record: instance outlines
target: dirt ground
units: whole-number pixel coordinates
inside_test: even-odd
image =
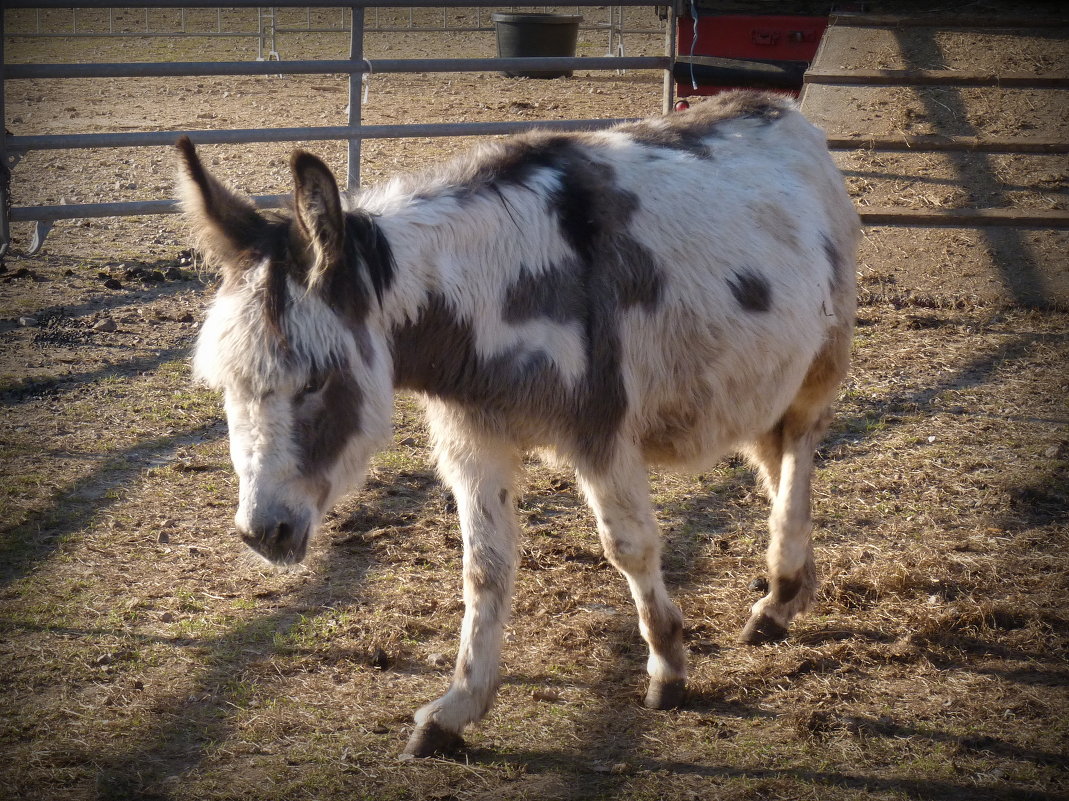
[[[861,258],[880,267],[864,278],[892,284],[937,301],[1015,302],[1069,308],[1069,234],[1063,230],[876,228],[869,228]],[[1064,89],[809,86],[802,106],[812,119],[832,135],[861,138],[938,134],[988,140],[1069,141],[1069,106]],[[969,153],[875,153],[859,149],[836,154],[858,206],[933,210],[979,208],[1066,211],[1068,199],[1069,160],[1063,155]],[[825,64],[844,69],[893,69],[944,70],[974,74],[1014,74],[1069,77],[1069,40],[1062,29],[856,28],[842,26],[829,32],[820,55]]]
[[[415,399],[398,399],[394,446],[377,457],[367,487],[338,506],[303,566],[286,572],[268,568],[247,555],[230,526],[236,494],[219,397],[191,383],[187,357],[216,278],[191,252],[179,217],[61,221],[38,256],[19,255],[31,232],[18,224],[0,283],[0,793],[18,799],[1055,799],[1069,794],[1069,620],[1063,607],[1069,590],[1069,315],[1053,294],[1016,291],[1013,276],[1032,263],[1047,277],[1065,269],[1066,232],[868,229],[862,247],[856,360],[820,456],[815,500],[821,597],[784,644],[744,650],[734,639],[760,589],[766,508],[746,467],[732,459],[697,477],[656,472],[650,479],[666,539],[665,573],[685,615],[692,674],[688,705],[677,713],[652,712],[641,707],[645,655],[625,583],[605,561],[571,474],[532,463],[521,509],[526,534],[499,699],[459,759],[398,763],[414,708],[447,685],[460,621],[460,544],[452,501],[434,476]],[[347,96],[340,76],[23,82],[7,85],[6,124],[15,134],[342,124]],[[489,75],[374,75],[364,118],[367,123],[643,116],[661,108],[660,74],[579,74],[542,82]],[[933,156],[842,153],[845,182],[860,205],[1067,207],[1065,158],[1000,156],[977,165]],[[168,148],[32,152],[15,169],[15,204],[153,199],[171,195],[174,163]],[[966,114],[969,130],[1008,136],[1066,131],[1065,104],[1048,95],[954,96],[960,113],[939,117],[946,95],[924,103],[891,93],[856,104],[862,123],[915,133],[942,130]],[[256,53],[251,39],[23,40],[7,42],[8,61],[245,59]],[[936,41],[943,61],[1053,72],[1068,63],[1064,36],[1028,35],[983,48],[951,32]],[[287,192],[289,144],[204,147],[211,168],[249,194]],[[366,141],[362,172],[367,185],[459,152],[470,139]],[[369,33],[368,56],[493,56],[493,34]],[[280,39],[282,57],[344,57],[344,34],[288,35]],[[629,54],[660,54],[660,35],[626,36]],[[877,67],[920,58],[899,39]],[[343,144],[305,143],[342,170]],[[603,55],[605,34],[583,34],[580,54]]]

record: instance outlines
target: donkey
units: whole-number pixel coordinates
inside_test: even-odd
[[[682,616],[666,591],[648,482],[649,465],[699,468],[734,450],[749,457],[771,499],[768,594],[755,603],[740,639],[751,644],[784,638],[790,620],[810,604],[817,584],[811,542],[810,487],[814,451],[829,421],[829,407],[847,368],[856,306],[855,260],[859,221],[821,134],[783,97],[743,92],[722,95],[684,112],[585,133],[535,132],[487,144],[443,168],[355,195],[341,194],[329,169],[312,154],[294,152],[292,209],[264,214],[207,173],[188,138],[179,141],[183,200],[201,251],[222,270],[222,283],[204,322],[194,357],[195,374],[224,393],[232,459],[240,484],[235,526],[244,542],[272,563],[289,564],[302,560],[310,537],[337,498],[362,483],[369,459],[389,438],[392,400],[397,389],[418,393],[424,402],[440,474],[455,494],[463,541],[464,614],[456,667],[448,692],[419,709],[404,755],[422,757],[459,748],[464,727],[484,716],[496,693],[501,645],[518,560],[517,479],[524,453],[537,450],[572,466],[595,518],[606,557],[627,579],[649,649],[647,707],[673,709],[684,700],[686,671]]]

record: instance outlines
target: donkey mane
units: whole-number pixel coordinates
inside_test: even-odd
[[[384,295],[392,286],[396,273],[396,265],[391,247],[372,214],[359,210],[345,211],[342,256],[337,268],[329,271],[322,286],[310,286],[310,270],[306,244],[301,239],[292,212],[278,216],[286,230],[286,239],[275,247],[268,268],[268,276],[263,285],[265,312],[272,332],[285,348],[289,343],[286,328],[286,314],[295,298],[315,291],[328,306],[353,325],[360,325],[370,311],[372,297],[381,306]]]
[[[482,143],[463,155],[422,172],[396,177],[382,187],[365,192],[359,199],[370,209],[387,205],[417,203],[446,198],[461,202],[490,193],[500,197],[502,189],[511,186],[530,188],[532,179],[547,170],[567,174],[578,165],[590,165],[587,146],[598,143],[604,132],[581,132],[563,133],[537,130],[504,139]],[[783,97],[750,92],[724,94],[716,103],[697,104],[683,119],[669,116],[618,125],[608,131],[626,135],[632,141],[652,148],[682,151],[701,157],[709,156],[708,148],[700,143],[718,127],[738,121],[767,125],[779,119],[794,107],[790,101]],[[724,136],[737,131],[724,128]]]
[[[197,246],[222,267],[222,284],[215,303],[219,311],[209,316],[210,336],[202,336],[202,343],[213,342],[198,348],[194,364],[197,377],[220,389],[229,381],[249,394],[260,395],[273,391],[278,381],[298,381],[369,358],[362,330],[373,304],[380,304],[393,283],[397,267],[390,247],[372,214],[359,210],[345,212],[342,256],[320,284],[311,283],[312,250],[302,233],[293,208],[257,213],[249,205],[249,214],[231,221],[240,236],[237,249],[209,226],[198,226]],[[358,353],[352,353],[346,343],[350,335],[357,335]],[[333,317],[328,309],[345,325],[327,325]],[[293,314],[295,306],[309,307],[307,313]],[[220,185],[209,187],[218,196]],[[320,320],[310,327],[309,320]]]

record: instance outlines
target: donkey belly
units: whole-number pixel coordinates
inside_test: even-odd
[[[774,427],[789,407],[801,383],[801,375],[792,381],[771,381],[752,387],[753,393],[739,394],[730,387],[720,387],[721,392],[711,389],[704,404],[690,407],[670,406],[662,409],[658,418],[652,421],[640,437],[647,462],[669,466],[700,468],[708,465]]]
[[[675,466],[702,467],[775,427],[794,399],[826,335],[823,324],[780,320],[769,326],[733,326],[733,336],[726,336],[722,325],[707,326],[677,340],[677,347],[657,360],[635,360],[635,388],[642,399],[634,408],[632,423],[649,462]]]

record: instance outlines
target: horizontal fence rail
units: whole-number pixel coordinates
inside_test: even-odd
[[[180,201],[175,200],[142,201],[67,205],[40,206],[29,209],[12,209],[11,220],[17,222],[34,222],[38,221],[51,222],[68,219],[83,219],[138,215],[151,215],[181,213]],[[274,209],[284,206],[290,197],[289,195],[264,195],[249,198],[260,208]],[[72,210],[78,213],[72,215]]]
[[[10,207],[10,173],[25,154],[32,151],[134,147],[170,146],[184,134],[197,144],[235,144],[277,142],[343,140],[348,142],[347,186],[351,189],[359,185],[360,144],[364,139],[500,135],[538,128],[558,130],[590,130],[617,124],[619,119],[556,120],[415,124],[367,125],[361,124],[361,83],[365,75],[395,73],[524,72],[538,70],[660,70],[666,72],[664,108],[670,105],[674,23],[669,9],[664,56],[642,57],[611,56],[597,57],[364,59],[365,9],[456,8],[451,0],[365,0],[330,6],[319,0],[288,0],[270,8],[340,9],[352,24],[344,31],[350,35],[350,58],[295,61],[264,60],[248,61],[213,61],[38,64],[7,64],[0,58],[0,84],[7,80],[229,76],[264,76],[328,74],[348,76],[349,109],[347,125],[215,130],[181,130],[35,135],[10,135],[0,129],[0,255],[6,253],[10,243],[10,222],[35,222],[29,254],[37,253],[53,223],[59,220],[176,213],[179,205],[171,199],[138,201]],[[77,7],[93,9],[140,8],[218,9],[222,4],[217,0],[80,0]],[[70,0],[4,0],[4,8],[71,9]],[[264,19],[262,0],[224,0],[226,8],[257,8]],[[463,8],[502,8],[500,0],[463,0]],[[279,207],[287,196],[263,196],[253,199],[263,207]],[[509,4],[516,9],[545,9],[545,2],[518,0]],[[649,0],[613,0],[613,7],[651,7]],[[3,17],[0,13],[0,57],[4,39]],[[591,7],[597,2],[572,3],[568,7]],[[0,120],[3,116],[3,95],[0,91]]]
[[[859,207],[859,215],[863,224],[873,226],[922,227],[927,228],[950,227],[1012,227],[1018,229],[1069,229],[1069,216],[1062,210],[1002,208],[970,208],[916,209],[901,207],[863,207]]]
[[[422,8],[501,8],[507,6],[519,8],[544,8],[547,4],[542,0],[510,0],[506,3],[496,0],[456,0],[452,2],[442,2],[438,0],[374,0],[374,2],[358,3],[332,4],[323,0],[285,0],[271,4],[276,7],[297,8],[366,8],[401,9],[413,7]],[[73,4],[81,8],[203,8],[259,8],[265,5],[262,0],[180,0],[75,0]],[[53,9],[68,9],[72,7],[72,0],[4,0],[4,9],[28,8]],[[608,5],[624,7],[650,7],[657,5],[646,0],[614,0],[610,3],[604,2],[577,2],[559,4],[563,6],[601,7]]]
[[[278,142],[343,140],[353,138],[369,139],[453,136],[487,136],[508,134],[535,128],[558,130],[591,130],[629,121],[624,119],[590,119],[584,120],[509,121],[495,122],[400,124],[383,125],[337,126],[212,130],[195,129],[148,132],[22,136],[8,136],[9,151],[22,152],[33,150],[131,147],[172,146],[181,136],[187,136],[196,144],[236,144]]]
[[[62,30],[45,30],[42,25],[42,8],[37,8],[29,30],[25,24],[7,34],[12,38],[46,39],[51,38],[93,38],[104,39],[185,37],[238,38],[257,39],[257,57],[280,59],[278,37],[293,34],[351,34],[352,23],[348,8],[317,8],[318,12],[337,11],[336,21],[323,21],[323,13],[313,22],[312,8],[304,8],[304,20],[280,17],[278,6],[259,7],[248,18],[237,21],[235,28],[224,30],[223,9],[218,7],[209,27],[195,12],[208,10],[179,8],[180,18],[152,18],[149,11],[166,12],[176,9],[118,9],[108,6],[106,20],[79,16],[79,7],[70,8],[69,28]],[[404,22],[384,22],[380,13],[401,10],[373,8],[372,21],[365,20],[365,33],[426,33],[493,32],[495,28],[491,18],[483,14],[488,10],[480,7],[449,6],[441,8],[440,21],[416,20],[413,7],[408,7]],[[607,33],[607,53],[622,56],[626,54],[624,35],[663,35],[664,29],[627,27],[623,7],[611,5],[603,8],[607,13],[607,21],[583,20],[579,26],[580,31],[603,31]],[[450,11],[464,10],[461,22],[450,22]],[[144,11],[141,17],[121,16],[124,12]],[[579,15],[582,7],[574,6],[574,12]],[[227,9],[238,12],[248,9]]]
[[[135,62],[92,64],[13,64],[6,67],[7,79],[48,79],[71,78],[231,76],[268,76],[284,74],[330,74],[460,72],[479,72],[564,69],[595,70],[650,69],[668,69],[672,61],[665,57],[535,57],[527,58],[433,59],[382,59],[354,61],[350,60],[299,60],[278,62]]]
[[[149,11],[147,7],[143,9],[145,13],[137,29],[132,28],[132,22],[128,21],[118,23],[122,29],[116,30],[115,8],[108,6],[107,30],[99,30],[91,25],[87,28],[83,19],[83,28],[79,29],[78,7],[71,8],[70,29],[59,31],[46,31],[42,29],[40,8],[35,8],[36,14],[33,31],[20,29],[7,32],[10,37],[39,38],[83,38],[162,37],[184,36],[195,37],[258,37],[262,35],[261,30],[237,31],[224,31],[222,19],[222,8],[216,9],[215,25],[214,29],[206,29],[190,30],[185,8],[179,9],[180,17],[177,28],[166,30],[153,29],[150,24]]]
[[[859,69],[809,69],[804,76],[804,83],[839,86],[872,86],[877,87],[896,86],[915,87],[920,86],[974,88],[1069,88],[1069,78],[1064,75],[1039,75],[1027,72],[1017,73],[1010,72],[981,74],[950,70],[878,69],[865,70]]]
[[[1046,155],[1069,154],[1069,141],[1012,139],[939,135],[935,134],[880,136],[857,134],[852,136],[829,135],[827,139],[828,147],[833,150],[870,150],[888,152],[920,153],[949,152],[992,154],[1029,154]]]

